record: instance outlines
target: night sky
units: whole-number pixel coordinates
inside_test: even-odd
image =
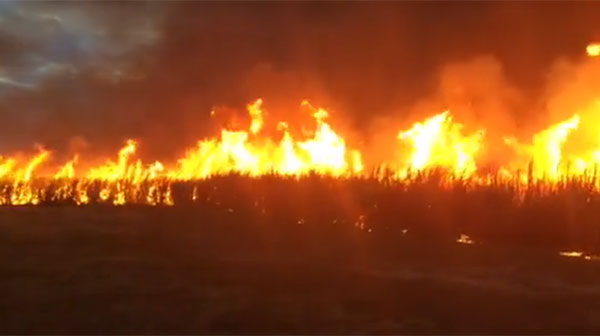
[[[142,153],[160,157],[176,156],[202,138],[213,134],[220,125],[208,117],[212,107],[227,106],[243,111],[245,104],[261,96],[272,116],[294,120],[301,99],[332,109],[335,116],[356,133],[368,133],[380,118],[404,119],[414,122],[411,116],[427,107],[442,108],[470,106],[468,111],[483,123],[503,114],[500,122],[518,129],[522,122],[536,118],[544,109],[543,97],[550,72],[557,62],[585,58],[585,46],[591,41],[600,40],[600,3],[512,2],[475,3],[471,2],[351,2],[296,3],[259,2],[255,3],[215,2],[20,2],[2,1],[0,8],[0,153],[32,148],[36,142],[58,151],[67,152],[85,147],[90,151],[114,150],[128,137],[140,139]],[[454,104],[458,99],[469,104]],[[433,109],[429,115],[441,112]]]

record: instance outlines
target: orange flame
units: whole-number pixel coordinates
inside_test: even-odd
[[[75,155],[73,159],[68,162],[62,167],[59,170],[54,176],[54,179],[73,179],[75,176],[75,171],[74,167],[77,163],[79,156]]]
[[[273,130],[275,137],[270,135],[263,108],[263,100],[259,99],[246,106],[251,119],[246,130],[221,129],[220,136],[199,141],[196,147],[187,151],[175,164],[166,166],[158,160],[148,165],[136,156],[138,142],[128,139],[116,156],[116,160],[107,160],[105,164],[89,167],[83,175],[75,170],[80,161],[81,153],[55,170],[53,174],[45,175],[40,167],[49,161],[51,152],[42,149],[28,160],[19,161],[14,157],[0,157],[0,205],[38,204],[44,200],[82,204],[105,202],[114,204],[141,203],[152,205],[173,205],[172,182],[209,178],[216,175],[239,174],[254,177],[270,174],[299,177],[312,173],[340,178],[366,176],[362,152],[348,147],[345,137],[340,135],[328,121],[329,112],[304,100],[301,105],[314,119],[314,128],[310,131],[303,130],[303,138],[296,138],[286,121],[277,121]],[[410,183],[409,172],[440,168],[448,174],[450,183],[457,177],[479,185],[492,183],[492,175],[478,171],[479,155],[484,148],[485,130],[480,130],[470,134],[463,132],[463,125],[454,121],[449,110],[414,124],[410,129],[398,132],[397,137],[406,150],[406,156],[394,163],[391,178]],[[592,167],[594,173],[600,161],[600,144],[576,152],[566,151],[567,144],[589,113],[577,115],[535,133],[530,143],[521,143],[513,137],[506,137],[504,142],[515,150],[515,157],[501,164],[494,178],[502,180],[512,180],[525,187],[531,182],[541,181],[551,188],[564,178],[587,176]],[[594,189],[600,192],[600,180],[594,179]],[[370,168],[380,163],[370,161]],[[529,174],[519,173],[525,168]]]
[[[178,180],[203,179],[212,176],[233,173],[239,173],[251,176],[257,176],[272,173],[278,174],[299,176],[313,171],[322,174],[329,174],[337,176],[355,173],[362,171],[362,161],[355,151],[347,152],[344,139],[337,134],[325,120],[328,116],[327,111],[321,108],[316,109],[306,101],[301,104],[310,107],[317,124],[313,137],[303,141],[296,141],[289,132],[286,122],[280,122],[277,128],[284,133],[279,143],[269,138],[260,138],[260,133],[264,125],[261,107],[263,101],[259,99],[254,103],[248,106],[248,111],[252,119],[249,132],[222,129],[220,139],[208,139],[200,141],[195,149],[188,151],[184,157],[178,161],[178,168],[168,173],[170,177]]]
[[[566,168],[564,163],[562,149],[569,135],[578,128],[580,122],[580,118],[577,114],[569,119],[554,125],[534,135],[532,145],[526,145],[520,144],[515,138],[505,138],[505,142],[509,145],[515,148],[518,152],[527,154],[530,158],[531,162],[533,166],[532,177],[538,179],[546,179],[555,180],[559,178],[562,174],[566,173]]]
[[[484,135],[483,129],[469,136],[462,135],[462,125],[453,122],[448,110],[423,121],[415,123],[412,128],[406,131],[401,131],[398,135],[398,139],[409,144],[412,148],[412,152],[408,165],[410,169],[418,171],[428,168],[437,167],[443,167],[460,176],[469,176],[476,172],[477,167],[475,161],[475,157],[481,148]]]
[[[591,43],[586,47],[586,51],[587,55],[591,57],[595,57],[600,56],[600,43]]]

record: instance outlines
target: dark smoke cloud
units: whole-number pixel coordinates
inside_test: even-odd
[[[214,106],[232,106],[240,109],[257,97],[263,97],[270,114],[293,120],[303,97],[333,109],[336,117],[357,133],[370,134],[373,120],[385,116],[411,123],[419,109],[458,106],[459,114],[483,124],[500,122],[508,128],[517,128],[541,111],[537,97],[543,93],[548,71],[558,57],[579,58],[589,40],[600,39],[600,3],[474,3],[470,2],[396,3],[381,2],[375,3],[300,2],[296,3],[174,2],[129,3],[111,2],[87,3],[4,3],[0,16],[0,47],[3,57],[0,67],[0,152],[31,146],[35,141],[62,152],[90,144],[89,150],[112,151],[126,138],[133,137],[142,140],[142,154],[168,158],[179,154],[202,137],[212,135],[218,127],[208,115]],[[461,86],[461,95],[453,91],[454,86]]]

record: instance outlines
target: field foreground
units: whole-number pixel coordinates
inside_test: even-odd
[[[224,333],[590,333],[600,333],[600,262],[566,258],[548,250],[436,241],[421,241],[407,233],[401,237],[388,237],[349,226],[307,222],[285,225],[259,223],[234,212],[194,207],[47,207],[0,208],[0,333]]]

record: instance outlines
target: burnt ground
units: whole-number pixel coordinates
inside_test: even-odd
[[[452,241],[425,241],[410,234],[394,235],[365,230],[348,223],[323,223],[316,221],[285,223],[260,222],[232,209],[185,207],[42,206],[36,207],[0,208],[0,333],[102,334],[191,333],[229,334],[449,333],[600,333],[600,262],[561,257],[551,250],[486,244],[464,245]]]

